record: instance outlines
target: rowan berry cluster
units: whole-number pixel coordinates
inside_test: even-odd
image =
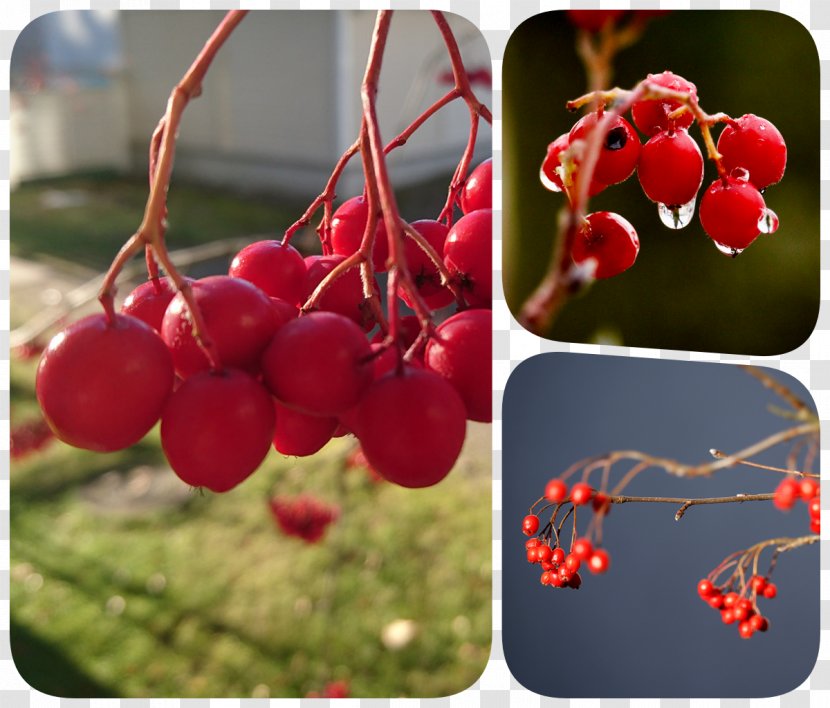
[[[542,509],[554,508],[550,519],[540,531],[540,517],[532,511],[522,520],[522,532],[531,538],[525,542],[528,563],[541,565],[542,571],[540,581],[544,585],[577,589],[581,586],[582,578],[578,571],[585,566],[593,574],[604,574],[610,566],[610,556],[606,550],[596,546],[588,536],[577,537],[575,508],[591,503],[596,514],[601,517],[607,514],[610,508],[610,501],[607,495],[596,492],[586,483],[577,483],[571,488],[569,497],[567,484],[559,479],[552,479],[546,487],[544,496],[532,506],[548,501]],[[562,543],[562,529],[568,517],[572,518],[571,542],[567,554]],[[557,524],[557,517],[565,505],[570,505],[568,510]]]
[[[179,275],[164,245],[165,202],[177,127],[183,106],[172,99],[151,144],[151,190],[144,223],[121,250],[104,280],[100,298],[105,312],[75,322],[56,336],[45,351],[38,369],[36,393],[45,418],[60,439],[77,447],[99,451],[115,451],[136,444],[160,419],[162,450],[175,473],[190,485],[224,493],[242,482],[260,466],[272,446],[283,455],[309,456],[321,449],[333,436],[355,435],[370,466],[386,479],[406,487],[426,487],[441,481],[453,467],[466,437],[467,420],[491,421],[491,270],[492,165],[489,159],[470,171],[479,118],[490,120],[489,110],[475,98],[449,25],[441,13],[432,14],[446,45],[457,85],[386,146],[381,142],[374,104],[383,51],[369,54],[364,90],[368,97],[360,136],[339,160],[324,190],[280,240],[257,241],[236,253],[228,273],[192,281]],[[469,138],[437,219],[405,221],[398,212],[385,164],[385,153],[402,145],[432,115],[454,99],[464,99],[471,111]],[[230,11],[176,91],[195,95],[212,56],[246,12]],[[130,293],[119,313],[114,308],[115,279],[128,258],[146,247],[149,280]],[[364,164],[365,190],[334,209],[335,187],[350,157],[360,154]],[[322,208],[324,216],[317,227],[323,255],[302,256],[289,241]],[[373,47],[384,47],[392,15],[379,12]],[[382,302],[377,274],[385,274],[387,298]],[[403,306],[411,307],[415,315],[403,316]]]
[[[730,590],[728,585],[719,587],[707,578],[699,581],[697,588],[700,598],[714,609],[720,612],[721,619],[724,624],[736,624],[740,638],[749,639],[757,632],[766,632],[770,625],[769,620],[759,612],[758,603],[759,598],[774,599],[777,594],[777,586],[762,575],[752,575],[740,593]]]
[[[269,509],[278,527],[287,535],[297,537],[308,543],[316,543],[322,539],[328,526],[336,521],[340,514],[340,509],[335,505],[330,505],[309,495],[304,495],[293,498],[280,496],[276,496],[269,500]]]
[[[710,158],[717,166],[718,176],[703,193],[699,208],[702,228],[721,252],[736,257],[762,233],[773,233],[778,227],[778,217],[767,207],[762,192],[783,178],[787,152],[783,137],[771,122],[750,113],[734,119],[724,114],[709,115],[700,110],[696,85],[669,71],[650,75],[632,91],[615,90],[590,94],[567,104],[573,110],[589,103],[595,107],[568,131],[549,144],[540,172],[540,180],[548,190],[565,193],[573,207],[636,173],[645,196],[657,204],[661,223],[676,230],[690,224],[704,176],[704,157],[688,130],[697,122]],[[633,266],[641,247],[635,228],[619,214],[602,211],[587,214],[580,222],[571,243],[572,262],[594,278],[610,278]],[[710,129],[718,123],[726,123],[715,146]],[[622,116],[629,110],[634,126]],[[642,145],[635,126],[647,139]]]
[[[783,479],[776,488],[773,503],[779,510],[788,511],[792,509],[798,501],[804,502],[808,510],[810,531],[816,534],[820,534],[820,486],[817,480],[811,477],[803,477],[799,479],[789,476]]]

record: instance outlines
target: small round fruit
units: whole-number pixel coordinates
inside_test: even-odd
[[[606,572],[610,566],[610,555],[603,549],[595,549],[588,561],[588,567],[590,571],[595,574],[601,574]]]
[[[263,240],[251,244],[242,249],[234,258],[229,269],[229,275],[252,283],[267,295],[294,303],[302,297],[306,270],[303,258],[297,250],[290,245],[276,240]]]
[[[759,191],[780,181],[785,171],[787,159],[787,149],[782,135],[770,121],[752,114],[746,114],[727,124],[720,136],[717,145],[717,150],[722,156],[724,165],[729,172],[737,168],[745,169],[749,174],[749,180]]]
[[[639,252],[639,239],[633,226],[620,215],[610,212],[596,212],[587,216],[583,226],[575,236],[571,251],[572,260],[579,265],[589,259],[596,261],[595,278],[600,279],[613,277],[623,272],[633,265]]]
[[[37,371],[36,395],[46,421],[59,439],[76,447],[103,452],[124,449],[138,442],[157,422],[173,386],[174,374],[171,356],[157,332],[144,322],[132,317],[116,315],[110,324],[103,313],[89,316],[72,324],[53,338],[43,354]]]
[[[274,448],[284,455],[303,457],[313,455],[325,446],[332,437],[339,423],[337,417],[314,416],[295,410],[275,401],[276,422],[273,440]]]
[[[759,223],[765,212],[765,203],[761,194],[751,183],[729,176],[726,180],[716,179],[703,195],[700,206],[700,220],[705,232],[716,242],[726,247],[738,250],[746,249],[760,234]]]
[[[620,183],[632,175],[636,168],[641,148],[639,138],[631,125],[621,116],[615,115],[610,120],[593,173],[593,180],[608,185]],[[591,133],[600,122],[605,122],[606,116],[592,112],[582,117],[571,129],[568,140],[571,144],[580,139],[590,142]]]
[[[355,405],[372,379],[371,348],[362,331],[353,321],[341,315],[330,312],[314,312],[287,323],[279,329],[262,357],[262,368],[266,385],[281,402],[314,415],[337,416]]]
[[[246,280],[225,276],[210,276],[191,283],[192,294],[202,314],[207,335],[214,344],[221,365],[253,372],[258,370],[259,359],[277,329],[277,321],[270,299],[263,292]],[[193,324],[187,304],[182,294],[178,292],[169,305],[162,322],[161,335],[171,352],[177,373],[183,378],[209,368],[209,362],[193,334]]]
[[[402,375],[390,374],[374,382],[365,392],[357,409],[357,433],[367,459],[372,467],[388,480],[405,487],[427,487],[440,482],[451,470],[462,448],[466,431],[466,410],[463,402],[452,386],[440,376],[429,371],[407,367]]]
[[[273,402],[267,391],[250,376],[240,371],[230,369],[220,372],[200,372],[187,379],[169,399],[162,415],[161,428],[162,448],[173,470],[183,481],[194,487],[205,487],[215,492],[226,492],[241,483],[256,470],[265,458],[270,448],[274,430],[275,415]]]
[[[633,121],[639,130],[649,136],[671,128],[688,128],[694,120],[694,116],[690,111],[686,111],[674,121],[672,127],[667,116],[683,105],[680,101],[672,99],[650,99],[637,101],[633,104],[631,112]],[[649,74],[647,78],[649,83],[673,91],[682,92],[697,97],[697,90],[694,84],[669,71],[665,71],[660,74]]]
[[[349,256],[359,250],[365,231],[369,215],[367,202],[363,196],[356,196],[345,201],[333,214],[331,225],[331,243],[334,253],[344,256]],[[375,272],[384,272],[389,255],[388,239],[382,214],[379,214],[375,232],[375,237],[372,255],[372,262]]]
[[[799,498],[801,492],[799,482],[789,476],[781,480],[774,493],[773,503],[779,510],[786,511],[791,510]]]
[[[560,192],[564,190],[563,180],[557,171],[561,164],[560,155],[569,145],[569,134],[565,133],[548,145],[546,155],[543,161],[540,171],[540,180],[545,188],[554,192]],[[601,183],[594,179],[591,183],[589,190],[589,196],[594,196],[604,190],[607,185]]]
[[[447,236],[444,248],[444,261],[451,276],[459,285],[469,305],[473,307],[490,307],[492,303],[492,209],[481,209],[464,216],[455,223]]]
[[[586,483],[581,482],[573,485],[571,492],[571,500],[575,506],[585,505],[590,501],[593,494],[593,489]]]
[[[492,209],[492,158],[488,158],[479,164],[469,175],[460,194],[460,202],[461,210],[465,215],[480,209]]]
[[[563,564],[565,558],[565,554],[563,549],[560,547],[552,549],[551,562],[557,565]]]
[[[347,317],[368,331],[375,325],[374,316],[365,300],[362,281],[359,268],[355,267],[349,270],[330,283],[325,291],[317,302],[317,309],[337,313]],[[318,286],[346,257],[338,254],[326,256],[310,256],[305,259],[307,269],[304,294],[299,303],[301,307]],[[373,287],[378,290],[377,283]]]
[[[707,579],[703,579],[698,582],[697,588],[698,594],[703,598],[711,596],[716,590],[716,589],[712,582]]]
[[[573,543],[572,553],[582,561],[588,562],[593,552],[593,546],[589,538],[577,538]]]
[[[687,204],[695,198],[703,180],[704,166],[703,156],[697,144],[685,130],[659,131],[643,146],[637,169],[638,179],[646,195],[651,201],[673,207],[677,207]]]
[[[492,364],[492,315],[490,310],[480,309],[468,309],[453,315],[436,328],[435,337],[430,339],[426,347],[424,360],[427,368],[437,373],[451,383],[465,403],[468,419],[481,422],[492,422],[491,370]]]
[[[165,311],[176,294],[176,289],[168,279],[163,277],[159,277],[148,280],[136,287],[126,298],[121,308],[121,313],[141,320],[160,333]]]
[[[556,503],[564,501],[567,497],[568,489],[566,483],[559,479],[552,479],[547,484],[545,490],[545,497],[548,501]]]
[[[439,309],[448,305],[455,300],[452,291],[442,285],[440,273],[430,258],[414,239],[404,233],[404,254],[409,272],[419,293],[428,307],[432,309]],[[410,224],[433,249],[438,258],[443,258],[444,247],[449,230],[445,224],[432,220],[418,220]],[[406,292],[400,295],[408,306],[412,307],[412,303]]]

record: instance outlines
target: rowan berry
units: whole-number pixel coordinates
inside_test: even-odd
[[[590,500],[593,494],[593,489],[586,483],[576,483],[571,490],[571,500],[575,506],[587,504]]]
[[[759,191],[780,181],[785,171],[787,159],[787,149],[782,135],[770,121],[752,114],[747,114],[729,122],[720,135],[717,145],[717,150],[722,156],[724,167],[730,171],[740,167],[749,173],[749,180]]]
[[[583,225],[575,236],[571,251],[572,260],[578,265],[592,258],[596,263],[594,277],[600,279],[612,277],[623,272],[633,265],[639,252],[639,239],[633,226],[622,217],[613,212],[594,212],[587,216]]]
[[[574,542],[572,548],[572,554],[581,560],[587,562],[593,553],[593,546],[591,542],[588,538],[577,538]]]
[[[700,212],[701,225],[708,236],[726,251],[737,254],[751,244],[761,232],[762,222],[766,217],[767,212],[764,200],[757,188],[747,181],[733,176],[715,180],[706,191],[701,199]]]
[[[640,154],[641,146],[638,136],[628,121],[618,115],[613,115],[610,120],[592,176],[594,180],[606,185],[617,184],[629,178],[636,167]],[[593,112],[582,117],[571,129],[569,136],[569,143],[573,143],[577,140],[590,140],[590,135],[600,122],[605,123],[605,115]]]
[[[610,555],[603,549],[596,549],[589,558],[588,563],[588,567],[591,572],[595,574],[601,574],[606,572],[610,565]]]
[[[561,479],[552,479],[546,484],[544,497],[549,501],[556,503],[564,501],[567,497],[568,487]]]
[[[662,131],[657,133],[643,146],[637,169],[638,179],[646,195],[652,201],[674,209],[694,201],[703,179],[704,163],[702,154],[695,140],[690,137],[687,131],[682,130]]]
[[[684,104],[676,99],[645,99],[634,102],[631,112],[634,123],[642,132],[650,136],[670,128],[672,122],[674,128],[688,128],[694,120],[693,114],[689,111],[685,111],[673,121],[669,121],[668,116]],[[694,84],[670,71],[665,71],[660,74],[648,74],[647,80],[649,84],[662,88],[687,94],[692,97],[697,97],[697,89]]]
[[[524,534],[530,536],[534,534],[538,531],[539,525],[539,520],[538,516],[534,515],[528,515],[524,517],[522,524],[522,529]]]
[[[781,481],[775,491],[773,502],[777,509],[784,511],[790,510],[795,504],[801,494],[801,489],[798,482],[790,476]]]

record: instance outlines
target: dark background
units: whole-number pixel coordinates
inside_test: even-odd
[[[629,89],[649,74],[669,69],[696,84],[702,108],[711,113],[722,111],[736,117],[751,112],[771,120],[784,135],[788,148],[788,167],[782,182],[766,190],[767,205],[781,217],[778,233],[760,238],[735,260],[721,255],[701,228],[697,215],[688,227],[675,232],[659,223],[656,206],[644,196],[635,176],[591,199],[589,211],[608,210],[621,214],[637,228],[642,248],[634,266],[622,275],[595,283],[585,295],[569,301],[548,336],[561,341],[590,342],[602,339],[608,343],[674,349],[773,355],[797,348],[811,333],[818,313],[819,293],[819,66],[816,48],[807,30],[792,18],[766,11],[675,11],[653,20],[638,43],[616,55],[614,85]],[[538,172],[548,144],[571,127],[578,117],[565,111],[564,102],[586,92],[586,77],[574,50],[575,32],[563,12],[548,12],[529,19],[514,32],[506,48],[503,67],[504,145],[504,287],[509,308],[515,313],[543,276],[550,258],[557,214],[566,197],[547,191],[538,180]],[[709,160],[699,198],[717,173]],[[696,125],[689,132],[703,148]]]
[[[741,640],[736,625],[723,626],[719,614],[697,598],[696,583],[729,554],[768,538],[808,534],[808,514],[803,502],[786,514],[766,502],[692,507],[678,523],[673,520],[676,507],[666,504],[634,504],[614,507],[604,523],[605,547],[612,558],[609,572],[599,577],[584,571],[581,590],[559,590],[539,584],[540,567],[526,563],[521,521],[529,506],[543,493],[545,483],[581,458],[618,449],[637,450],[694,464],[708,460],[710,447],[732,452],[795,424],[767,410],[769,405],[786,405],[738,366],[565,354],[539,355],[521,364],[510,376],[504,398],[503,459],[504,473],[503,636],[505,656],[512,674],[529,690],[560,697],[763,697],[785,693],[800,685],[810,673],[817,657],[819,637],[819,556],[817,544],[782,554],[772,579],[778,586],[778,596],[759,605],[771,624],[769,632]],[[708,497],[772,491],[781,477],[778,473],[736,466],[707,479],[683,480],[654,469],[643,472],[624,492],[631,495]],[[810,394],[793,378],[767,369],[812,407]],[[753,459],[783,466],[789,448],[786,444]],[[629,467],[621,464],[612,471],[612,486]],[[760,568],[765,570],[771,551],[765,551]]]

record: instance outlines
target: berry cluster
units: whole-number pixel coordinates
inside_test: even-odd
[[[165,246],[166,199],[178,126],[187,100],[198,95],[212,58],[247,12],[230,10],[175,90],[150,144],[150,194],[141,226],[122,248],[105,277],[99,297],[105,313],[78,320],[54,337],[41,358],[35,388],[41,409],[58,438],[74,446],[97,451],[117,451],[135,444],[160,420],[162,450],[175,473],[190,485],[225,493],[257,470],[272,446],[284,455],[307,456],[319,451],[333,436],[355,435],[370,466],[388,480],[406,487],[426,487],[441,481],[454,465],[466,437],[467,420],[491,421],[490,387],[492,166],[489,160],[470,171],[480,117],[491,122],[490,112],[474,95],[453,33],[440,11],[432,14],[447,50],[456,86],[429,107],[387,146],[381,142],[375,102],[392,11],[379,12],[365,76],[363,121],[359,137],[337,163],[323,191],[279,240],[258,241],[236,253],[228,273],[190,281],[179,274]],[[470,109],[470,135],[437,220],[404,221],[398,210],[385,161],[388,152],[403,145],[426,120],[454,99],[462,99]],[[128,259],[145,248],[149,280],[130,293],[119,314],[114,308],[115,280]],[[364,167],[364,192],[334,209],[336,185],[349,160],[359,153]],[[291,236],[323,209],[318,228],[322,254],[304,257],[290,245]],[[381,300],[377,273],[386,273],[386,299]],[[411,306],[414,316],[403,317],[402,307]]]
[[[761,598],[772,599],[777,596],[777,586],[765,577],[755,574],[746,583],[742,592],[731,591],[728,586],[718,587],[709,579],[700,580],[697,587],[699,597],[712,608],[720,612],[722,623],[727,624],[736,624],[740,638],[749,639],[757,632],[766,632],[769,627],[769,620],[759,612],[757,601]]]
[[[803,477],[799,479],[789,476],[783,479],[776,488],[773,503],[779,510],[788,511],[793,508],[799,500],[804,502],[807,506],[810,523],[810,531],[816,534],[820,534],[820,486],[817,480],[811,477]]]
[[[704,230],[721,252],[736,257],[762,233],[773,233],[778,227],[778,217],[767,207],[761,192],[782,179],[786,164],[786,146],[780,133],[770,121],[748,113],[734,120],[724,114],[709,116],[699,108],[696,85],[669,71],[650,75],[631,92],[613,91],[589,95],[568,103],[573,109],[595,100],[596,109],[579,119],[569,132],[560,136],[549,145],[540,170],[540,180],[548,190],[565,193],[573,205],[627,179],[636,171],[644,194],[657,205],[661,222],[675,230],[690,224],[704,175],[704,157],[688,130],[697,121],[709,154],[718,169],[718,176],[704,192],[700,206],[700,220]],[[634,264],[641,246],[634,227],[620,215],[605,211],[586,214],[571,242],[571,260],[595,278],[610,278],[623,272]],[[715,146],[709,129],[719,121],[726,124]],[[621,115],[629,108],[634,127]],[[606,109],[606,101],[619,101],[619,107]],[[648,138],[643,145],[634,126]],[[599,125],[604,132],[601,137],[592,137]],[[582,164],[591,166],[583,172]]]
[[[598,517],[604,517],[610,509],[610,499],[603,493],[597,492],[587,483],[575,483],[569,491],[565,482],[560,479],[551,479],[546,486],[544,495],[534,506],[544,501],[549,502],[542,510],[553,508],[551,518],[540,531],[540,518],[533,510],[522,520],[522,532],[531,538],[525,542],[528,563],[538,564],[542,567],[541,584],[550,586],[577,589],[581,586],[582,578],[578,571],[585,565],[592,574],[604,574],[610,566],[610,556],[606,550],[595,546],[589,537],[577,537],[575,509],[590,503]],[[566,554],[561,541],[562,527],[569,517],[573,518],[570,549]],[[570,503],[570,507],[557,526],[557,517],[562,509]]]
[[[269,509],[278,527],[287,535],[297,537],[308,543],[316,543],[322,539],[328,526],[337,520],[340,514],[340,508],[334,505],[329,505],[311,496],[304,495],[294,498],[277,496],[269,500]]]

